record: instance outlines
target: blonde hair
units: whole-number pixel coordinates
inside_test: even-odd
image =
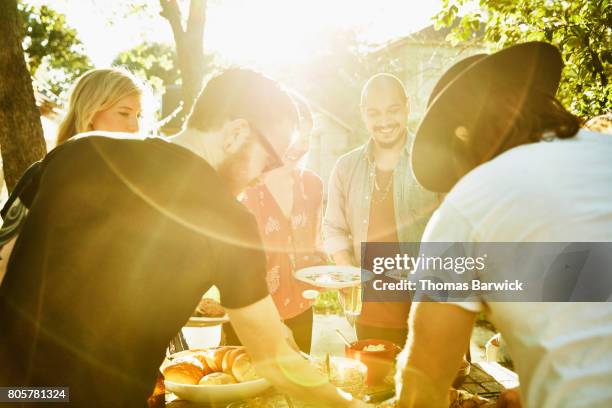
[[[59,126],[56,144],[61,144],[78,133],[85,132],[92,130],[90,125],[95,114],[108,109],[124,97],[138,94],[141,98],[147,94],[146,86],[130,72],[122,68],[106,68],[104,69],[91,69],[78,78],[70,92],[67,114]]]

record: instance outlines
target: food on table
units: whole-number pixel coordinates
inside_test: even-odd
[[[231,368],[231,371],[234,377],[240,382],[250,381],[259,378],[248,354],[244,353],[236,357]]]
[[[398,345],[390,341],[379,339],[366,339],[352,342],[350,346],[345,346],[345,353],[347,357],[360,361],[367,366],[367,374],[366,383],[369,385],[379,385],[385,383],[390,371],[393,371],[394,362],[401,349]],[[373,351],[367,346],[374,346]],[[384,349],[380,349],[379,345],[383,345]]]
[[[237,348],[230,350],[224,355],[222,363],[222,368],[223,372],[230,374],[233,366],[234,360],[240,355],[246,353],[245,349],[241,347],[237,347]]]
[[[373,345],[368,345],[365,347],[364,347],[362,351],[369,352],[376,352],[385,351],[386,349],[384,344],[371,344]]]
[[[212,357],[208,351],[195,351],[197,352],[193,352],[192,356],[197,359],[201,362],[204,368],[204,375],[206,375],[215,371],[214,360],[214,358]]]
[[[463,390],[458,390],[451,388],[449,391],[449,396],[450,402],[449,408],[491,408],[496,406],[496,403],[489,400]]]
[[[201,361],[191,356],[186,356],[172,361],[163,371],[164,378],[169,381],[185,384],[197,384],[204,374],[204,368]]]
[[[213,372],[213,373],[206,375],[199,381],[199,385],[215,385],[230,384],[234,384],[238,381],[231,375],[226,373],[220,372]]]
[[[225,355],[226,354],[233,349],[229,347],[221,347],[217,349],[216,349],[213,354],[214,358],[214,362],[215,368],[213,371],[223,371],[222,364],[223,359]]]
[[[216,301],[212,299],[207,298],[203,298],[200,302],[195,311],[194,316],[199,317],[222,317],[225,315],[225,311],[223,307]]]
[[[343,273],[334,272],[324,273],[325,274],[318,273],[314,273],[304,276],[305,278],[318,283],[352,283],[360,280],[360,275],[351,275]]]
[[[215,385],[230,384],[260,379],[251,360],[244,347],[228,346],[201,350],[191,350],[183,352],[162,369],[165,380],[181,384],[200,385]]]

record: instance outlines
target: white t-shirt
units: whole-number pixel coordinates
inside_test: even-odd
[[[476,168],[460,180],[431,219],[424,234],[423,241],[436,242],[612,242],[612,136],[581,130],[575,138],[519,146]],[[536,408],[563,407],[612,407],[612,303],[492,303],[483,298],[481,303],[455,303],[461,307],[474,311],[487,310],[490,319],[503,335],[519,375],[524,406]]]

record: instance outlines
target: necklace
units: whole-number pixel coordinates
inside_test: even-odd
[[[375,204],[379,204],[385,201],[391,189],[393,183],[394,175],[394,171],[392,171],[388,181],[385,186],[382,190],[378,182],[378,173],[376,174],[374,182],[374,186],[377,191],[382,192],[379,197],[372,196],[372,200]]]

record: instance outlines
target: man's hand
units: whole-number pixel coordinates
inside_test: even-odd
[[[247,348],[258,373],[270,381],[274,387],[300,400],[313,403],[319,407],[339,407],[360,406],[358,402],[354,401],[328,382],[327,378],[306,361],[303,357],[290,347],[286,337],[286,333],[277,310],[271,297],[267,297],[246,307],[238,309],[226,309],[235,331],[243,345]]]
[[[521,399],[521,394],[519,388],[513,388],[505,391],[501,393],[497,402],[497,408],[522,408]]]
[[[448,407],[448,390],[456,375],[470,340],[475,314],[456,305],[431,302],[413,303],[410,315],[409,324],[409,335],[407,343],[398,360],[398,372],[396,376],[396,388],[400,407]]]

